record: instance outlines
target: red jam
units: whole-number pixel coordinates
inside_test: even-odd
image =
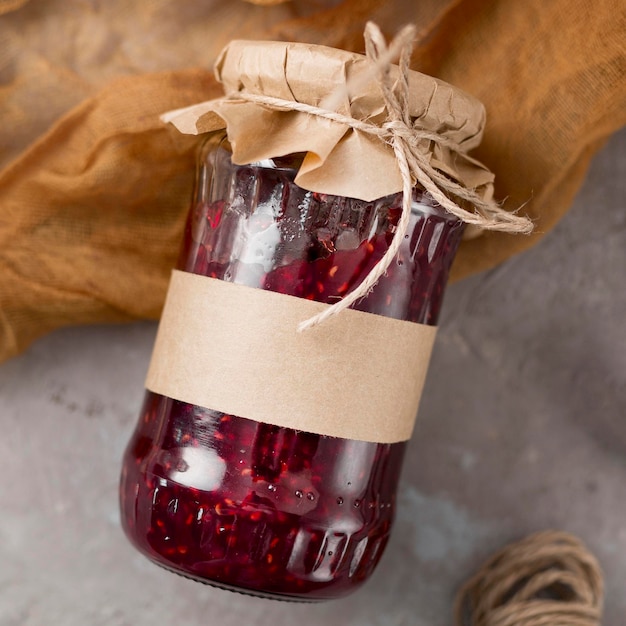
[[[406,443],[378,444],[320,435],[265,424],[181,402],[148,392],[137,427],[125,454],[121,486],[122,521],[127,535],[140,551],[159,564],[186,576],[221,587],[272,598],[313,601],[340,597],[353,591],[369,577],[379,560],[388,539],[395,509],[395,495]],[[382,256],[392,240],[400,212],[401,194],[369,202],[308,192],[294,184],[294,164],[285,161],[243,166],[232,165],[229,153],[221,148],[208,154],[200,174],[195,205],[189,217],[179,269],[228,281],[331,304],[355,288]],[[462,223],[444,214],[428,195],[415,189],[411,223],[398,257],[370,294],[354,306],[359,310],[413,322],[436,324],[448,272],[462,233]]]

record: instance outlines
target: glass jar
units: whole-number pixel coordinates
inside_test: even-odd
[[[341,597],[357,589],[372,574],[389,539],[396,503],[396,493],[406,442],[380,444],[299,431],[220,412],[148,392],[136,428],[125,454],[121,485],[122,526],[133,544],[154,562],[180,574],[219,587],[276,599],[312,601]],[[390,245],[401,210],[401,193],[371,202],[310,192],[294,184],[301,154],[247,165],[233,165],[227,141],[213,136],[204,145],[178,270],[331,304],[357,287]],[[396,260],[368,296],[352,307],[370,313],[427,325],[436,325],[449,270],[461,237],[464,224],[444,212],[422,189],[414,188],[410,225]]]

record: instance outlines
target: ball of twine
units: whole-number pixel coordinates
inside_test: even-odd
[[[459,591],[455,606],[456,622],[458,626],[600,626],[603,598],[603,576],[598,562],[579,539],[565,532],[545,531],[530,536],[518,542],[507,546],[488,560],[476,574]]]

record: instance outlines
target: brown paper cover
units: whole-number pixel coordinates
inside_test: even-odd
[[[436,331],[435,327],[392,319],[350,309],[303,334],[295,332],[298,322],[320,312],[330,305],[174,270],[146,382],[148,390],[182,401],[261,422],[320,434],[380,443],[393,443],[410,439]]]
[[[222,52],[215,66],[216,77],[223,85],[228,98],[217,99],[167,113],[162,118],[184,133],[201,134],[226,128],[233,150],[233,162],[243,164],[302,151],[306,156],[296,179],[297,184],[308,190],[362,199],[368,201],[401,191],[402,179],[392,147],[381,139],[341,123],[305,113],[271,107],[237,98],[238,94],[264,95],[324,108],[329,96],[340,101],[332,107],[334,111],[368,123],[383,125],[388,116],[381,90],[373,74],[371,61],[362,55],[328,47],[301,43],[232,41]],[[485,197],[491,197],[493,176],[489,170],[465,153],[480,144],[485,122],[485,110],[480,102],[464,92],[440,80],[415,71],[409,71],[409,111],[414,128],[436,133],[458,145],[460,153],[428,139],[418,139],[420,148],[432,166]],[[391,66],[392,74],[397,75],[398,66]]]

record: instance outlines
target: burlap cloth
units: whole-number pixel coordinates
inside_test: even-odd
[[[176,257],[192,185],[196,142],[159,123],[159,113],[221,95],[210,68],[218,51],[232,38],[276,39],[314,42],[362,52],[362,34],[366,20],[373,19],[391,36],[404,23],[418,23],[422,36],[412,66],[463,88],[484,102],[488,116],[487,133],[475,155],[496,173],[496,193],[511,208],[520,207],[536,221],[536,233],[528,237],[489,233],[463,244],[454,268],[454,279],[488,268],[537,242],[566,211],[582,181],[590,159],[610,134],[623,125],[626,117],[626,6],[622,0],[305,0],[255,6],[240,0],[211,0],[183,3],[172,0],[53,0],[48,1],[0,0],[0,361],[18,353],[41,334],[65,325],[159,317],[170,269]]]

